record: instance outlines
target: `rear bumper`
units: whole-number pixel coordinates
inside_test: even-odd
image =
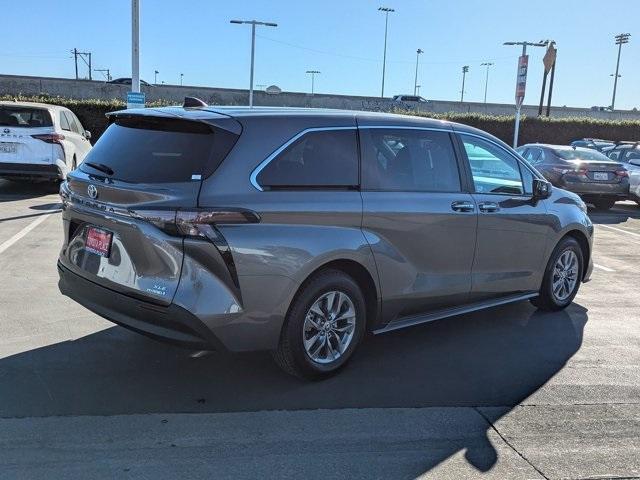
[[[64,176],[56,164],[40,164],[16,163],[0,162],[0,177],[11,178],[37,178],[54,180],[55,179],[60,179]]]
[[[61,293],[108,320],[129,329],[153,338],[188,348],[203,350],[226,350],[223,345],[211,330],[204,325],[197,317],[185,309],[173,304],[165,307],[142,301],[119,293],[94,283],[74,273],[58,262],[59,286]]]
[[[574,182],[562,181],[559,187],[582,196],[585,196],[593,198],[598,197],[603,197],[625,199],[629,196],[629,181],[623,181],[615,184],[609,183],[600,183]]]

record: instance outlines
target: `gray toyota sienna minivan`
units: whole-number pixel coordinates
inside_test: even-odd
[[[477,129],[444,121],[379,113],[282,108],[211,107],[189,98],[184,106],[121,111],[109,114],[110,125],[86,159],[62,185],[64,241],[58,263],[61,292],[100,315],[131,330],[196,349],[240,351],[269,350],[284,371],[306,378],[321,378],[334,372],[347,362],[368,331],[377,334],[467,312],[527,299],[543,310],[566,308],[590,274],[593,227],[583,202],[574,194],[555,188],[503,142]]]

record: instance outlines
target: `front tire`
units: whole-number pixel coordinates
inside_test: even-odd
[[[353,354],[364,334],[366,322],[366,309],[364,297],[357,283],[344,272],[336,270],[326,270],[308,280],[294,299],[287,315],[277,350],[273,354],[274,360],[287,373],[305,379],[316,380],[330,376],[344,366]]]
[[[566,308],[573,300],[578,291],[584,270],[584,260],[581,248],[576,240],[570,237],[565,237],[559,243],[554,250],[546,268],[539,296],[530,301],[541,310],[554,311]]]

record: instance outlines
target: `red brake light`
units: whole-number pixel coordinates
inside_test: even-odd
[[[61,144],[61,141],[65,139],[65,136],[61,134],[55,133],[51,133],[53,134],[43,134],[31,135],[33,139],[34,138],[43,141],[47,143],[56,144]]]
[[[629,175],[627,170],[623,168],[615,171],[616,176],[623,177],[628,177]]]

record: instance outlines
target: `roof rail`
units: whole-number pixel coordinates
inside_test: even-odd
[[[186,108],[193,108],[204,107],[209,106],[204,101],[198,98],[194,97],[190,97],[186,96],[184,100],[183,107]]]

